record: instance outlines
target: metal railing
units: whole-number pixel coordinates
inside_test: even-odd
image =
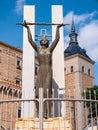
[[[39,90],[39,98],[30,99],[23,99],[15,97],[13,93],[12,94],[5,92],[7,93],[0,93],[1,94],[0,107],[0,124],[1,130],[45,130],[56,130],[97,130],[98,128],[98,101],[95,93],[94,99],[91,98],[91,93],[89,93],[89,95],[90,99],[87,99],[85,94],[84,93],[85,96],[80,99],[81,98],[76,98],[72,96],[70,92],[67,93],[67,97],[65,94],[65,90],[62,94],[62,96],[60,95],[58,91],[58,96],[56,97],[54,97],[54,93],[52,98],[44,98],[43,95],[43,90],[41,87]],[[34,102],[34,115],[31,115],[25,118],[24,113],[22,118],[20,117],[21,105],[25,103],[25,102],[29,103],[27,104],[29,106],[27,111],[29,115],[29,109],[32,109],[32,105],[31,107],[30,104],[32,102]],[[47,110],[48,116],[46,117],[44,117],[44,103],[48,108],[49,106],[48,102],[51,102],[52,111],[50,116]],[[39,113],[36,112],[36,102],[39,103]]]

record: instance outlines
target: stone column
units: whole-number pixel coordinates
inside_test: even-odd
[[[35,71],[34,66],[34,49],[33,49],[28,41],[27,30],[26,28],[23,28],[23,67],[22,82],[22,96],[23,100],[25,97],[25,99],[34,98],[34,72]],[[24,6],[24,20],[26,20],[26,22],[35,22],[35,6]],[[32,102],[28,103],[26,101],[23,105],[22,103],[22,117],[33,117],[34,115],[34,103]],[[34,26],[30,26],[31,31],[33,39],[35,35],[35,34],[34,30],[35,32],[35,30]]]
[[[63,32],[63,28],[64,27],[60,28],[60,38],[59,42],[54,50],[53,55],[53,86],[55,93],[55,98],[58,94],[60,96],[58,97],[63,97],[63,89],[65,89],[64,70],[64,37]],[[59,5],[53,5],[52,8],[52,23],[63,23],[63,7]],[[65,107],[64,103],[61,103],[57,106],[61,107],[59,109],[60,109],[60,113],[59,111],[57,108],[59,107],[55,107],[55,116],[62,116],[64,115],[64,105]],[[56,26],[52,26],[52,42],[55,38]],[[56,91],[59,90],[59,92]],[[57,114],[58,112],[58,115]]]

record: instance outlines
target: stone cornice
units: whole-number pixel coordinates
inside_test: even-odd
[[[71,59],[75,57],[79,57],[87,61],[92,64],[94,64],[96,62],[92,60],[88,58],[87,58],[84,56],[80,54],[75,54],[64,58],[65,61]]]
[[[72,72],[65,74],[65,76],[77,73],[77,72],[90,77],[91,78],[96,79],[92,76],[87,74],[80,71],[76,71]]]
[[[4,46],[8,47],[17,51],[21,53],[24,52],[22,50],[16,47],[10,45],[1,41],[0,40],[0,44]]]

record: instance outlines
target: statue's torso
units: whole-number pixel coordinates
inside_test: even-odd
[[[37,90],[39,87],[44,88],[44,93],[48,92],[45,90],[53,88],[52,87],[52,74],[51,59],[51,55],[52,55],[49,49],[50,48],[45,49],[39,48],[38,53],[37,57],[38,55],[39,68],[37,82]]]
[[[51,64],[51,57],[52,55],[49,48],[44,49],[40,48],[39,47],[38,54],[38,60],[40,67],[42,65],[46,66],[50,66]]]

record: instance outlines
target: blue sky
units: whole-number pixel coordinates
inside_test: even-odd
[[[20,26],[16,25],[16,22],[22,22],[23,20],[23,6],[26,5],[35,5],[36,13],[36,22],[51,22],[51,5],[63,5],[63,9],[64,23],[68,23],[71,24],[72,16],[72,14],[74,14],[74,18],[76,29],[77,34],[78,32],[78,41],[81,48],[85,48],[87,52],[88,55],[96,62],[95,65],[95,84],[97,84],[98,86],[98,0],[54,0],[0,0],[0,41],[1,41],[5,42],[14,46],[18,46],[22,48],[22,34],[23,28]],[[68,36],[70,32],[70,26],[64,28],[64,32],[65,48],[68,46],[69,38]],[[51,32],[51,28],[48,32],[50,34]]]

